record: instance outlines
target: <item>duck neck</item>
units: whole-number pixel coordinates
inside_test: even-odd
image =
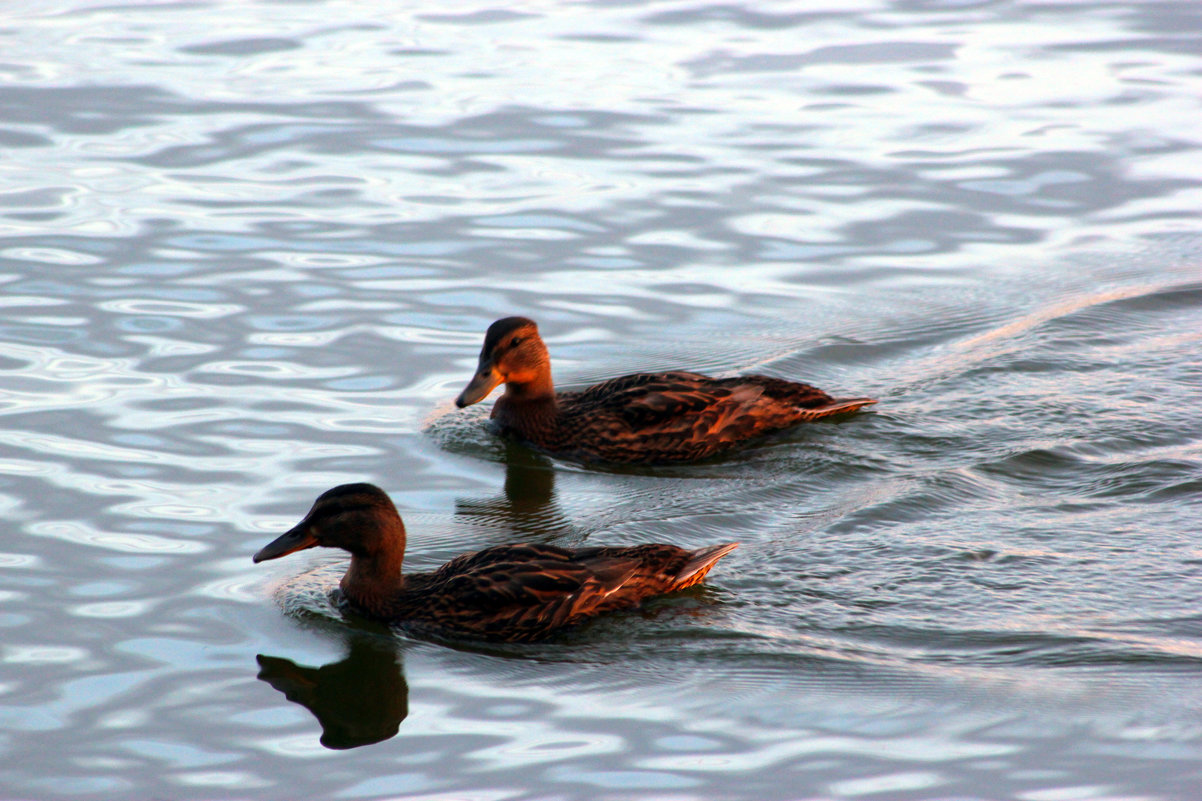
[[[385,613],[391,601],[404,587],[404,580],[401,572],[404,553],[403,549],[392,551],[383,551],[367,555],[353,554],[350,565],[340,584],[343,593],[351,602],[369,612]]]
[[[506,381],[504,395],[509,402],[518,404],[537,403],[541,402],[554,404],[555,394],[551,375],[549,370],[545,369],[532,374],[530,378],[520,381]]]
[[[539,435],[553,430],[557,421],[558,405],[548,373],[545,384],[535,386],[534,382],[521,384],[507,383],[505,392],[494,406],[494,418],[502,425],[513,429],[523,436],[538,441]]]

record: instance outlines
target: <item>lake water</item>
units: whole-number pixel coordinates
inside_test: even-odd
[[[785,799],[1193,800],[1202,797],[1202,79],[1202,6],[1195,2],[540,2],[523,6],[336,2],[132,3],[41,0],[0,9],[0,793],[6,799]],[[463,551],[517,539],[574,544],[742,542],[701,587],[533,646],[449,647],[341,618],[325,596],[345,561],[326,550],[253,566],[250,554],[300,518],[320,491],[347,480],[372,480],[391,492],[409,525],[411,568],[427,569]],[[512,313],[539,320],[563,387],[648,368],[770,373],[881,401],[872,411],[803,427],[704,465],[603,470],[547,460],[486,431],[487,405],[454,410],[489,322]]]

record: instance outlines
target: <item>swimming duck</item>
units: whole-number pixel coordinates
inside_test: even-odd
[[[386,493],[372,484],[356,483],[336,487],[321,494],[301,522],[253,555],[255,564],[316,546],[341,548],[351,553],[351,563],[339,586],[351,605],[368,617],[447,635],[499,641],[533,641],[604,612],[637,606],[643,599],[698,584],[719,559],[738,546],[732,542],[691,551],[665,544],[570,549],[535,543],[502,545],[459,556],[433,572],[401,575],[407,533],[398,511]]]
[[[476,373],[455,402],[459,408],[482,401],[498,384],[505,383],[505,393],[496,401],[490,416],[504,432],[510,432],[545,452],[590,461],[625,463],[661,463],[699,460],[729,449],[752,438],[800,423],[853,411],[877,401],[866,397],[837,399],[812,386],[763,375],[718,378],[682,371],[634,374],[608,380],[578,392],[555,392],[552,381],[549,355],[535,322],[525,317],[509,317],[494,322],[487,330]]]

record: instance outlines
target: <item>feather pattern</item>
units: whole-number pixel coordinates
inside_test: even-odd
[[[499,427],[545,451],[578,459],[624,463],[661,463],[699,460],[727,450],[753,438],[803,422],[854,411],[877,401],[867,397],[838,399],[813,386],[759,374],[720,379],[685,371],[634,374],[608,380],[577,392],[554,392],[549,357],[535,323],[527,318],[513,317],[496,321],[487,332],[476,374],[455,403],[461,407],[481,400],[502,382],[506,388],[490,414]]]
[[[320,496],[302,522],[254,555],[256,563],[317,545],[347,549],[353,558],[340,586],[348,602],[369,617],[435,631],[444,635],[506,641],[533,641],[606,612],[637,606],[646,598],[688,587],[700,582],[717,561],[738,546],[733,542],[692,551],[665,544],[569,549],[546,544],[528,543],[502,545],[458,556],[433,572],[401,575],[406,530],[388,495],[370,483],[336,487]]]

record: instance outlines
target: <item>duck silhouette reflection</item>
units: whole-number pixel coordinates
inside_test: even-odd
[[[484,499],[460,499],[456,501],[456,515],[499,529],[509,535],[540,541],[562,540],[566,534],[569,541],[578,538],[566,516],[555,502],[555,471],[553,463],[545,457],[519,444],[506,442],[505,476],[502,494]]]
[[[329,749],[344,750],[380,742],[395,736],[408,713],[408,688],[397,644],[380,637],[359,635],[348,637],[348,651],[344,659],[318,667],[300,665],[286,658],[260,655],[256,657],[260,669],[257,677],[282,693],[290,701],[306,707],[322,726],[321,744]]]

